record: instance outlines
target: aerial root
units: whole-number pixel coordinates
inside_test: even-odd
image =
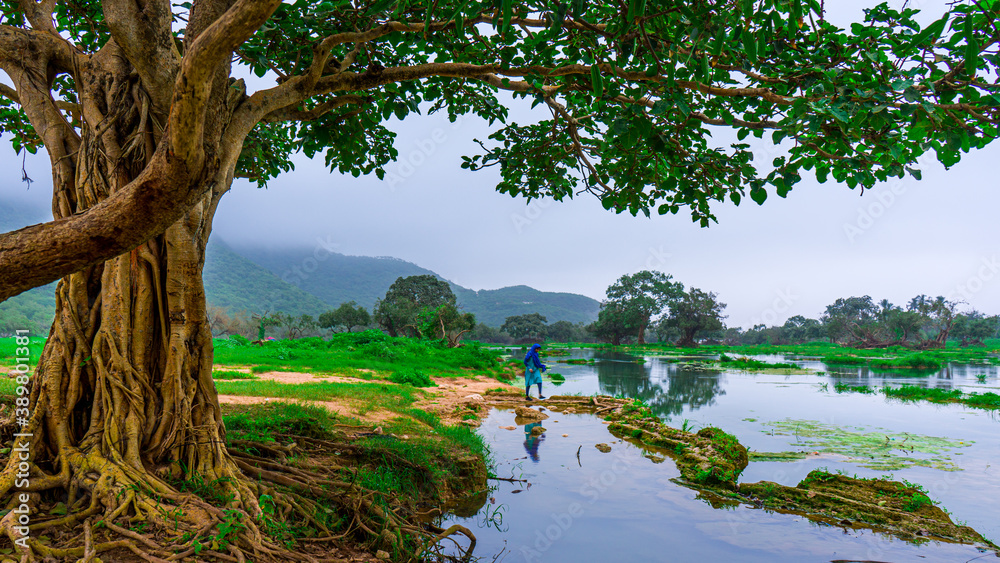
[[[343,474],[319,467],[319,473],[298,467],[283,466],[271,460],[233,451],[230,460],[239,477],[217,483],[220,496],[234,500],[220,507],[164,481],[155,475],[93,452],[69,452],[65,461],[72,477],[67,480],[52,480],[50,489],[72,490],[75,501],[68,501],[70,513],[46,519],[44,514],[34,516],[27,550],[19,548],[22,563],[53,559],[83,563],[96,563],[104,552],[126,549],[148,563],[174,563],[196,556],[200,559],[242,563],[249,561],[292,561],[319,563],[320,559],[280,544],[293,538],[285,532],[275,533],[274,523],[292,523],[314,530],[314,537],[293,539],[303,545],[349,540],[417,556],[449,536],[464,535],[472,543],[464,552],[469,555],[477,542],[471,531],[458,525],[444,529],[416,522],[407,509],[395,505],[392,496],[339,479]],[[47,545],[37,540],[39,530],[76,528],[79,535],[58,545]],[[12,511],[0,520],[0,536],[15,542],[19,537]],[[257,499],[268,494],[274,508],[264,515]],[[42,495],[51,500],[51,493],[35,490],[32,503],[38,507]],[[335,509],[339,522],[326,521],[324,513]],[[10,495],[12,490],[0,486],[0,499]],[[33,464],[32,475],[46,475]],[[338,444],[346,453],[351,451],[350,445]],[[270,454],[286,453],[275,448]],[[323,561],[335,560],[329,555]]]

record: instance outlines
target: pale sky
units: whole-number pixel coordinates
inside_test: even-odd
[[[568,291],[602,299],[605,288],[623,274],[650,268],[668,273],[686,285],[716,292],[727,305],[727,325],[778,324],[796,313],[816,319],[835,298],[866,294],[902,305],[916,294],[945,295],[988,313],[1000,314],[1000,227],[996,221],[1000,202],[996,172],[1000,143],[964,156],[963,161],[946,172],[935,160],[923,165],[923,180],[894,180],[860,196],[857,190],[831,182],[821,185],[808,175],[784,201],[772,194],[761,208],[747,198],[739,208],[726,204],[715,209],[720,222],[706,229],[697,227],[683,209],[677,216],[634,217],[605,211],[595,198],[583,195],[571,202],[525,201],[496,193],[497,173],[490,169],[473,173],[460,169],[461,155],[476,154],[473,138],[486,139],[491,128],[472,116],[454,126],[442,116],[415,116],[388,125],[398,133],[399,161],[387,167],[401,180],[396,183],[329,173],[320,160],[296,159],[296,169],[273,180],[265,191],[239,179],[220,204],[214,235],[234,245],[259,244],[314,247],[320,239],[345,254],[398,257],[415,263],[467,288],[489,289],[522,284],[549,291]],[[4,142],[0,159],[8,173],[0,183],[0,202],[25,201],[47,211],[51,185],[47,156],[29,155],[26,168],[36,183],[28,190],[19,182],[21,161]],[[843,26],[860,19],[860,9],[875,3],[840,0],[826,3],[830,19]],[[938,18],[946,8],[943,0],[909,3],[925,11],[924,22]],[[523,123],[537,118],[523,105],[512,110],[512,119]],[[771,160],[775,150],[761,144],[758,159]]]

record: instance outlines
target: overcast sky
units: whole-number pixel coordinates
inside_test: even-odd
[[[618,276],[644,269],[661,270],[687,285],[716,292],[727,305],[728,325],[747,327],[757,323],[779,324],[793,314],[818,317],[835,298],[865,294],[903,304],[916,294],[945,295],[990,313],[1000,314],[1000,251],[998,247],[1000,196],[997,179],[1000,143],[968,155],[948,172],[935,161],[923,164],[923,180],[894,180],[863,195],[831,181],[824,185],[807,176],[784,201],[772,194],[762,208],[747,199],[740,207],[722,206],[715,209],[720,222],[706,229],[695,226],[683,210],[676,216],[637,218],[605,211],[594,197],[580,196],[572,202],[526,202],[494,192],[498,177],[492,169],[474,173],[460,169],[460,155],[476,153],[472,138],[487,138],[491,128],[474,117],[452,125],[444,116],[415,116],[389,126],[398,133],[399,161],[387,167],[399,181],[391,183],[330,173],[320,162],[298,157],[295,170],[272,181],[267,191],[238,180],[219,206],[214,235],[233,245],[315,246],[320,241],[346,254],[396,257],[411,261],[467,288],[486,289],[522,284],[543,290],[581,293],[599,299]],[[51,183],[46,155],[28,156],[26,167],[35,182],[29,191],[19,182],[21,161],[4,142],[0,157],[7,173],[1,182],[0,202],[26,202],[48,210]],[[826,3],[831,19],[844,26],[861,19],[860,9],[874,3],[841,0]],[[943,0],[909,3],[925,11],[924,22],[941,16],[946,6]],[[548,114],[532,114],[525,104],[512,110],[512,118],[522,123]],[[761,145],[758,159],[771,160],[774,149]]]

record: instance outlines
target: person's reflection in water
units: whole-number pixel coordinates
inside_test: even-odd
[[[539,446],[541,442],[544,439],[542,434],[534,435],[532,433],[533,428],[542,426],[540,422],[534,422],[524,426],[525,437],[524,446],[525,450],[528,454],[533,462],[539,462],[540,460],[538,453]]]

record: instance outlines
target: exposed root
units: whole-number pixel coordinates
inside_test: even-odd
[[[350,467],[335,467],[324,471],[289,465],[233,450],[231,458],[240,475],[210,483],[172,483],[146,472],[91,452],[85,455],[73,449],[66,454],[72,487],[62,484],[32,493],[30,534],[26,541],[16,542],[21,537],[13,511],[0,520],[0,535],[8,539],[24,562],[53,560],[93,563],[112,550],[127,550],[145,562],[168,563],[193,558],[241,563],[248,561],[298,561],[316,563],[331,551],[326,545],[338,546],[347,541],[389,551],[401,559],[415,559],[430,546],[456,533],[469,538],[469,555],[476,542],[474,533],[459,526],[445,530],[418,522],[417,515],[388,495],[362,488],[352,481]],[[361,454],[356,446],[346,443],[296,437],[295,442],[342,452],[346,458]],[[283,459],[287,455],[301,452],[287,446],[240,443],[247,448]],[[71,488],[81,496],[67,508],[69,513],[56,516],[44,513]],[[59,541],[41,541],[41,531],[60,536]],[[41,469],[32,462],[31,475],[43,475]],[[7,498],[12,489],[0,490],[0,498]],[[297,537],[305,529],[313,537]],[[66,529],[79,532],[69,539]]]

